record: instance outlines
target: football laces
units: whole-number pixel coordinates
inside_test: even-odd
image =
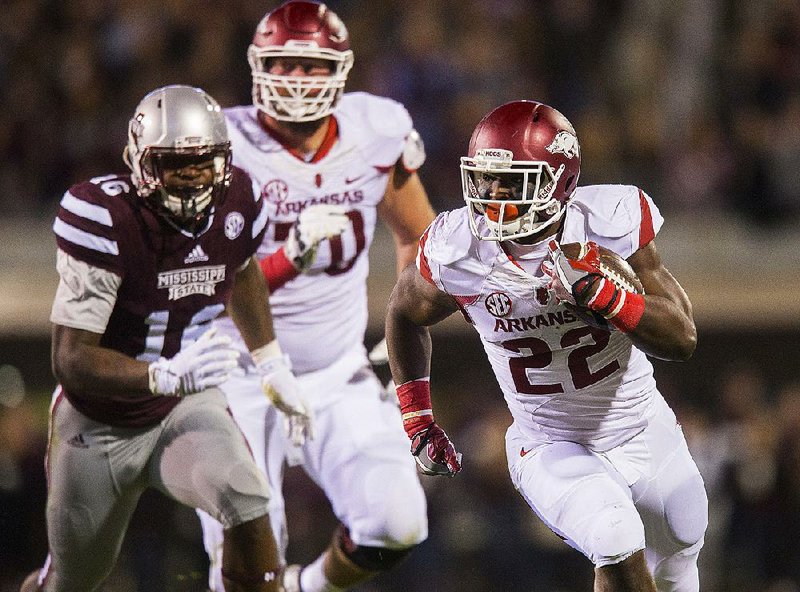
[[[635,286],[625,278],[602,262],[599,265],[601,271],[605,278],[612,282],[617,287],[623,290],[634,292],[638,292]]]

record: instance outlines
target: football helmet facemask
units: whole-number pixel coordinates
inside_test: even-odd
[[[129,123],[127,145],[123,156],[131,171],[131,177],[138,193],[148,205],[174,227],[195,234],[204,230],[215,205],[222,202],[231,176],[231,155],[225,120],[218,103],[201,89],[182,85],[171,85],[154,90],[142,99]]]
[[[350,49],[347,29],[337,15],[321,3],[305,0],[289,0],[265,16],[258,25],[248,52],[253,84],[252,91],[253,104],[276,120],[295,122],[315,121],[329,115],[342,95],[348,74],[353,64],[353,54]],[[270,68],[275,58],[325,60],[330,66],[329,75],[308,75],[302,76],[270,73]]]
[[[568,120],[556,110],[541,103],[530,101],[514,101],[498,107],[485,116],[476,127],[471,137],[467,156],[460,159],[463,196],[470,210],[470,227],[474,236],[481,240],[499,241],[517,239],[536,234],[561,219],[565,211],[565,205],[574,193],[580,172],[580,149],[574,129]],[[489,230],[488,236],[478,228],[478,220],[482,215]]]

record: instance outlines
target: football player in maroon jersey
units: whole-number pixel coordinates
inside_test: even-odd
[[[202,90],[186,86],[168,86],[152,91],[140,103],[130,121],[125,158],[131,173],[100,177],[75,185],[65,193],[54,225],[60,281],[52,310],[52,365],[59,384],[53,398],[47,459],[48,489],[47,515],[49,554],[44,567],[27,577],[21,591],[73,592],[95,590],[112,570],[132,514],[143,491],[152,487],[182,504],[206,510],[225,525],[222,574],[227,591],[277,592],[280,562],[268,515],[269,489],[229,411],[219,386],[244,355],[261,375],[264,392],[301,433],[311,428],[298,384],[286,364],[274,336],[265,280],[253,256],[268,224],[263,199],[254,196],[248,174],[232,166],[226,122],[218,104]],[[234,350],[228,337],[216,335],[210,321],[226,311],[239,326],[247,349]]]

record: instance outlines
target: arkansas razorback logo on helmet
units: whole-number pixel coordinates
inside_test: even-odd
[[[547,151],[553,154],[560,153],[564,154],[569,159],[579,156],[579,144],[576,136],[564,130],[558,132],[551,143],[546,148]]]

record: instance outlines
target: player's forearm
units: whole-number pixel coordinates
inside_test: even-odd
[[[429,331],[427,327],[417,325],[407,318],[400,310],[393,309],[390,303],[386,321],[386,336],[389,355],[390,367],[394,383],[398,385],[430,375],[430,364],[432,345]]]
[[[640,273],[645,287],[644,308],[640,321],[629,335],[637,347],[649,355],[661,359],[672,361],[684,361],[690,358],[696,348],[697,334],[694,322],[691,301],[683,288],[667,269],[661,264],[653,245],[650,262],[636,262],[644,268]],[[642,254],[647,255],[648,251],[642,249]]]
[[[283,286],[287,282],[297,277],[300,273],[287,257],[282,247],[259,262],[259,266],[267,282],[270,294]]]
[[[638,324],[628,335],[637,347],[649,355],[661,359],[672,361],[684,361],[689,359],[695,350],[697,339],[697,331],[689,310],[688,313],[675,303],[667,298],[646,294],[644,312]]]
[[[96,396],[106,397],[110,394],[133,396],[139,396],[143,394],[150,394],[148,370],[148,364],[115,351],[96,345],[76,344],[69,347],[58,347],[54,348],[52,364],[54,376],[67,391],[89,398]]]
[[[275,339],[271,312],[269,305],[269,291],[264,277],[258,265],[253,261],[237,274],[230,300],[226,309],[239,330],[243,340],[250,351],[260,348]]]
[[[416,257],[418,246],[418,242],[416,239],[412,242],[405,242],[395,241],[396,259],[396,270],[398,277],[405,267],[414,262]]]

